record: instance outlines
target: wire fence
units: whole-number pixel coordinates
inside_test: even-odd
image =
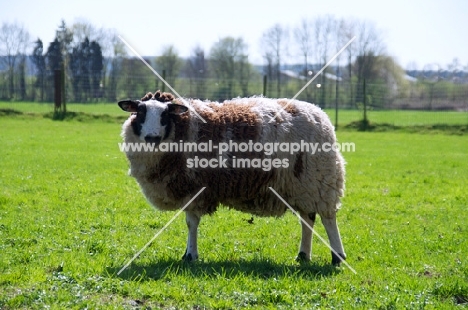
[[[444,124],[468,125],[468,84],[445,82],[434,82],[424,81],[410,82],[399,85],[395,83],[380,81],[367,82],[363,89],[363,83],[325,79],[320,77],[302,92],[298,93],[307,81],[285,77],[280,81],[270,80],[265,76],[257,75],[245,80],[234,79],[228,80],[221,80],[213,78],[185,77],[168,79],[169,84],[183,97],[205,99],[221,101],[237,97],[263,96],[274,98],[294,98],[316,104],[327,111],[334,123],[347,124],[362,119],[365,111],[370,121],[380,123],[387,123],[395,125]],[[36,80],[31,80],[13,89],[14,100],[8,97],[12,92],[7,82],[0,80],[0,100],[10,102],[10,106],[19,106],[24,102],[40,102],[45,103],[57,101],[57,89],[61,89],[61,99],[68,104],[68,110],[73,110],[73,103],[93,104],[98,103],[114,103],[119,100],[127,98],[137,99],[142,97],[148,92],[157,90],[170,91],[157,77],[146,74],[140,75],[122,75],[117,78],[109,77],[94,85],[88,82],[76,81],[63,77],[52,81],[44,80],[40,83]],[[80,104],[80,110],[85,109]],[[57,86],[58,81],[63,84]]]

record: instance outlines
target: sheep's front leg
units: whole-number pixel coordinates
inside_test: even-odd
[[[297,261],[302,262],[309,261],[311,256],[312,244],[312,234],[313,234],[312,230],[314,226],[316,215],[316,213],[310,213],[308,214],[304,212],[300,212],[301,219],[302,235],[299,254],[296,259]]]
[[[339,266],[341,262],[346,259],[346,257],[342,243],[340,234],[336,220],[335,214],[332,218],[321,217],[322,222],[326,230],[330,243],[331,248],[336,252],[331,252],[332,258],[332,264]]]
[[[186,213],[186,222],[188,229],[188,237],[186,251],[182,259],[188,261],[192,261],[198,259],[197,235],[199,223],[200,223],[200,216],[192,212],[188,211]]]

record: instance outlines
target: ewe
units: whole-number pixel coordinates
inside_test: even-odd
[[[345,163],[339,151],[331,147],[336,141],[334,129],[328,117],[320,108],[306,102],[258,97],[232,99],[221,103],[187,99],[191,106],[186,106],[171,94],[158,92],[154,94],[149,93],[141,100],[125,100],[117,103],[123,110],[132,113],[123,125],[122,136],[126,144],[144,142],[162,150],[155,151],[125,151],[130,164],[130,175],[136,179],[148,201],[159,210],[179,210],[203,187],[207,187],[185,210],[188,229],[188,240],[184,260],[198,259],[197,232],[202,215],[214,213],[220,204],[233,209],[259,216],[281,216],[289,209],[269,188],[273,189],[298,212],[307,225],[301,221],[302,235],[298,260],[310,260],[312,233],[308,226],[313,227],[318,212],[326,230],[332,249],[332,264],[337,265],[346,258],[336,220],[336,213],[340,206],[340,198],[344,193]],[[198,116],[204,118],[205,124]],[[170,145],[172,152],[167,151]]]

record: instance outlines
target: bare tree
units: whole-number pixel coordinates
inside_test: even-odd
[[[219,86],[217,93],[218,99],[233,98],[235,81],[238,81],[241,85],[246,82],[242,79],[249,78],[244,73],[240,73],[241,67],[243,71],[248,66],[247,45],[242,38],[225,37],[213,45],[210,51],[210,63],[211,71],[218,80]]]
[[[353,19],[341,19],[340,22],[339,33],[340,31],[340,45],[343,45],[351,40],[355,36],[357,35],[357,21]],[[356,42],[354,42],[348,46],[344,52],[346,56],[347,60],[348,73],[349,89],[349,96],[350,100],[349,104],[352,105],[354,104],[354,94],[353,87],[351,87],[352,76],[353,72],[352,67],[355,55],[356,47]]]
[[[205,57],[205,52],[199,45],[193,48],[191,56],[188,59],[185,66],[185,71],[190,81],[190,86],[189,95],[193,97],[199,97],[197,98],[207,97],[206,90],[206,84],[205,79],[208,75],[208,68],[207,63]],[[195,84],[195,91],[192,90],[192,85],[193,81]]]
[[[356,48],[357,56],[355,64],[357,75],[357,83],[356,102],[364,102],[363,94],[364,80],[368,80],[372,78],[375,71],[375,65],[379,56],[383,55],[386,48],[383,42],[383,36],[373,23],[368,21],[361,21],[357,26],[357,33]]]
[[[343,55],[339,54],[336,59],[336,64],[335,95],[335,128],[338,129],[338,117],[340,101],[340,81],[342,80],[341,76],[341,72],[340,61],[342,56]],[[346,26],[344,19],[340,19],[335,21],[335,36],[336,40],[335,49],[337,53],[349,40],[346,40],[346,36],[344,34],[344,29]]]
[[[332,54],[336,50],[332,47],[336,42],[336,38],[334,37],[336,32],[336,20],[333,16],[329,15],[318,17],[313,21],[314,29],[314,41],[316,49],[316,53],[315,53],[318,64],[322,67],[325,65]],[[325,73],[330,71],[328,67],[320,76],[320,97],[319,106],[326,107],[326,101],[327,81]]]
[[[32,55],[32,60],[36,68],[36,79],[35,86],[39,89],[40,93],[39,97],[41,102],[45,101],[44,100],[45,76],[46,78],[46,62],[45,60],[43,42],[39,38],[35,42],[35,46]]]
[[[248,96],[249,91],[248,90],[249,83],[253,70],[251,65],[248,60],[248,56],[244,54],[243,54],[238,57],[237,64],[237,70],[236,77],[239,83],[242,92],[242,96]]]
[[[449,72],[449,77],[452,82],[458,82],[458,81],[460,78],[460,73],[463,72],[463,67],[459,59],[458,58],[454,58],[451,63],[447,64],[447,69]]]
[[[423,83],[429,86],[429,100],[427,108],[432,111],[433,105],[433,101],[435,98],[435,88],[436,84],[440,82],[442,77],[442,67],[440,64],[436,63],[431,63],[433,64],[426,64],[423,68]]]
[[[461,82],[463,73],[463,67],[459,59],[458,58],[454,58],[451,63],[447,64],[447,68],[448,72],[447,77],[451,84],[452,84],[451,91],[450,90],[448,96],[453,103],[463,100],[463,95],[464,95],[461,91],[461,89],[458,84]]]
[[[369,122],[367,116],[368,105],[372,105],[373,94],[377,91],[378,85],[375,90],[371,90],[371,85],[370,81],[378,81],[379,67],[382,63],[386,63],[380,59],[384,56],[385,46],[383,42],[383,37],[379,30],[375,27],[374,23],[367,21],[361,21],[356,24],[357,36],[357,40],[354,42],[357,56],[355,62],[355,69],[357,80],[355,98],[355,105],[361,105],[363,112],[363,118],[361,124],[361,128],[365,130],[368,128]]]
[[[26,90],[26,55],[22,54],[19,59],[19,63],[17,68],[18,74],[17,73],[18,79],[18,84],[17,88],[18,90],[17,92],[19,96],[18,99],[22,101],[25,100],[27,95]]]
[[[307,78],[309,67],[308,65],[310,60],[312,52],[314,46],[313,41],[313,36],[312,32],[313,32],[312,26],[310,21],[306,19],[303,19],[298,27],[294,29],[294,37],[299,48],[300,53],[304,59],[304,71],[303,73]]]
[[[299,51],[303,58],[304,64],[303,73],[306,79],[308,77],[309,69],[309,62],[311,59],[311,54],[312,56],[314,46],[313,41],[313,26],[309,19],[303,19],[297,28],[294,29],[294,37],[297,44],[299,48]],[[305,92],[306,96],[306,100],[310,100],[309,95],[309,89],[306,89]]]
[[[10,23],[4,22],[0,29],[0,54],[2,61],[6,64],[8,77],[9,91],[8,95],[9,99],[13,98],[15,90],[14,82],[15,78],[15,68],[17,60],[22,57],[24,58],[27,50],[31,42],[29,33],[23,26],[16,23]],[[24,62],[22,67],[24,71]]]
[[[267,60],[273,58],[273,61],[276,75],[277,89],[277,96],[280,97],[281,95],[281,66],[288,51],[287,46],[287,42],[289,38],[289,32],[287,28],[285,28],[278,23],[263,33],[261,40],[261,44],[264,51],[264,56]]]
[[[157,57],[155,63],[156,61],[156,67],[160,73],[164,71],[166,75],[165,80],[173,87],[175,87],[175,81],[176,77],[178,77],[180,69],[182,65],[182,61],[178,55],[177,51],[173,45],[168,45],[163,48],[161,56]]]
[[[272,81],[273,80],[274,66],[274,57],[271,52],[265,52],[264,56],[263,57],[265,58],[266,64],[264,67],[264,74],[268,75],[267,76],[268,81]],[[267,96],[266,92],[267,93],[271,94],[271,87],[268,87],[265,91],[264,96]],[[269,85],[271,85],[271,83],[266,83]]]
[[[110,70],[108,75],[107,96],[106,96],[109,101],[115,101],[117,98],[117,88],[118,80],[121,75],[123,68],[123,59],[127,56],[127,52],[125,44],[119,39],[113,30],[109,30],[108,34],[105,42],[109,42],[106,44],[111,47],[111,52],[107,49],[103,48],[104,64],[104,69],[105,71],[108,65],[105,59],[110,59]]]

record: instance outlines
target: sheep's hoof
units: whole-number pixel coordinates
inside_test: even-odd
[[[339,256],[337,256],[333,251],[332,254],[332,265],[339,267],[341,262],[342,261],[346,260],[346,255],[341,253],[338,253]]]
[[[308,258],[306,253],[302,252],[300,252],[297,257],[296,260],[297,262],[301,263],[305,263],[310,261],[310,259]]]
[[[199,257],[193,257],[191,253],[185,253],[182,258],[182,260],[186,262],[190,262],[194,261]]]
[[[188,253],[190,254],[184,253],[183,257],[182,258],[183,261],[188,262],[193,261],[193,259],[192,254]]]

